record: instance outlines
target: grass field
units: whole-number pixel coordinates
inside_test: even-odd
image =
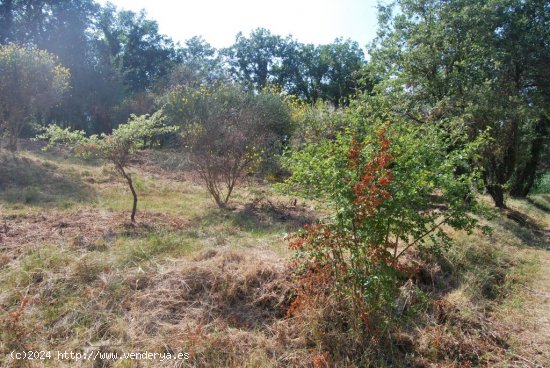
[[[266,184],[251,182],[237,189],[229,210],[218,210],[205,189],[187,171],[173,171],[182,163],[169,154],[159,152],[146,154],[131,168],[139,195],[137,225],[129,224],[131,197],[125,185],[109,169],[92,162],[79,161],[63,153],[45,154],[35,150],[13,155],[0,151],[0,237],[1,367],[177,367],[233,367],[416,366],[420,367],[483,366],[550,366],[550,194],[539,193],[525,200],[509,200],[510,212],[494,214],[494,218],[481,220],[492,229],[492,235],[452,233],[456,246],[436,259],[418,259],[419,273],[410,290],[407,313],[382,354],[357,351],[352,358],[338,352],[346,345],[346,335],[322,335],[323,313],[309,318],[289,318],[286,313],[293,296],[292,277],[288,264],[292,256],[284,237],[322,216],[323,208],[316,204],[278,194]],[[90,361],[58,360],[57,351],[117,353],[133,352],[188,353],[187,361],[111,359],[107,356]],[[52,351],[52,359],[15,361],[8,356],[11,351]]]

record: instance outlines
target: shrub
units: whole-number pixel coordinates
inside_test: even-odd
[[[477,171],[456,169],[464,166],[475,157],[481,141],[466,143],[466,137],[446,133],[434,127],[413,125],[377,111],[361,103],[355,103],[344,114],[345,128],[334,137],[311,142],[290,154],[286,164],[293,173],[286,186],[305,195],[328,200],[333,214],[323,223],[308,227],[293,237],[289,247],[297,251],[298,296],[292,309],[297,310],[314,301],[311,297],[322,292],[337,293],[337,297],[352,314],[346,317],[352,330],[371,333],[387,325],[390,319],[399,288],[406,279],[407,270],[403,257],[414,247],[433,254],[450,245],[450,239],[443,229],[444,224],[459,229],[472,230],[476,223],[467,211],[477,210],[478,206],[471,192],[477,188],[479,177]]]
[[[181,126],[185,142],[185,148],[196,171],[205,184],[217,205],[221,208],[226,207],[235,185],[245,174],[255,172],[262,161],[280,151],[282,146],[289,135],[290,123],[290,112],[283,99],[274,92],[268,91],[258,94],[245,91],[239,87],[231,85],[222,85],[215,88],[203,88],[196,90],[180,89],[171,93],[166,107],[169,119]]]
[[[334,139],[337,133],[342,130],[344,126],[342,110],[334,107],[328,103],[320,100],[313,104],[307,104],[302,101],[297,100],[293,100],[291,105],[292,109],[293,132],[291,142],[293,148],[298,149],[309,143],[315,143],[322,139]]]
[[[17,141],[22,130],[29,118],[48,109],[58,102],[69,87],[69,71],[60,65],[56,57],[45,51],[22,47],[11,44],[4,46],[0,46],[0,128],[5,129],[9,137],[8,148],[13,151],[17,150]]]
[[[547,173],[540,173],[536,178],[535,183],[532,190],[531,190],[530,194],[539,194],[543,193],[546,194],[550,194],[550,173],[545,172]]]

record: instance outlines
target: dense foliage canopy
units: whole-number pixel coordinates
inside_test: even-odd
[[[58,63],[57,57],[45,51],[22,47],[11,44],[6,46],[0,46],[0,129],[4,129],[9,138],[8,147],[15,152],[17,148],[17,141],[25,125],[31,118],[37,118],[60,100],[69,87],[69,71]]]
[[[378,87],[393,99],[396,112],[420,123],[444,126],[449,130],[462,130],[475,137],[489,129],[493,141],[486,147],[483,163],[486,187],[498,207],[505,207],[504,194],[508,191],[515,195],[527,195],[533,184],[536,172],[548,148],[548,133],[550,122],[550,85],[548,80],[550,61],[550,8],[547,1],[531,0],[527,1],[505,0],[478,1],[474,0],[443,1],[439,0],[403,0],[396,3],[396,7],[381,7],[379,35],[372,48],[372,67],[382,82]]]

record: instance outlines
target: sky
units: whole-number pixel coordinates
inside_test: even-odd
[[[254,29],[260,27],[269,29],[272,33],[283,36],[291,35],[302,43],[324,44],[333,42],[337,37],[349,38],[358,42],[363,49],[376,35],[377,22],[376,7],[377,0],[226,0],[110,0],[117,8],[134,11],[145,10],[149,18],[158,21],[160,32],[183,45],[184,41],[194,36],[200,35],[215,48],[227,47],[234,43],[236,34],[241,30],[246,36]],[[108,0],[99,0],[102,5]]]

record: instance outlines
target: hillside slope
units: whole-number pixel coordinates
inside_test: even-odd
[[[189,353],[187,363],[196,367],[381,366],[521,366],[546,367],[550,361],[550,195],[537,195],[528,201],[510,200],[512,214],[499,212],[493,220],[484,220],[493,230],[493,235],[452,233],[457,245],[440,259],[421,260],[415,290],[420,290],[400,331],[393,331],[391,343],[378,356],[359,351],[346,358],[335,347],[349,345],[344,334],[316,334],[325,322],[322,311],[306,325],[302,318],[288,318],[287,311],[293,297],[292,275],[288,264],[292,256],[284,237],[322,214],[314,204],[281,196],[262,184],[252,182],[238,190],[230,210],[218,210],[203,187],[188,173],[178,174],[170,170],[175,166],[162,151],[143,156],[132,170],[140,196],[136,227],[129,224],[130,193],[109,169],[58,154],[52,155],[26,151],[19,156],[1,153],[0,208],[0,305],[2,325],[0,367],[62,367],[67,366],[112,367],[173,367],[175,361],[109,359],[109,355],[95,361],[58,360],[57,356],[41,361],[15,361],[7,355],[12,351],[34,350],[117,353],[132,352]]]

